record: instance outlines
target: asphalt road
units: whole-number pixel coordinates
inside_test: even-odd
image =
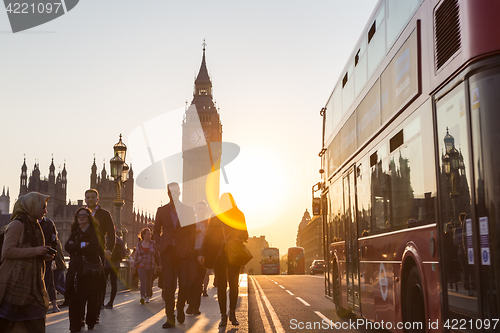
[[[333,303],[324,296],[324,277],[320,275],[296,275],[292,276],[280,275],[259,276],[255,275],[248,278],[249,292],[248,304],[249,312],[249,332],[277,333],[288,332],[374,332],[359,324],[363,320],[352,315],[342,319],[337,316]]]

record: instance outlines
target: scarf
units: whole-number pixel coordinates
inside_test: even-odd
[[[33,256],[35,257],[11,259],[12,263],[6,290],[3,300],[15,305],[24,306],[30,304],[44,309],[48,308],[48,297],[43,278],[45,267],[43,257]],[[48,196],[33,192],[19,198],[14,207],[14,211],[12,215],[11,221],[16,220],[21,222],[24,226],[23,231],[24,236],[22,246],[24,248],[42,246],[45,244],[43,233],[37,219],[48,199]]]

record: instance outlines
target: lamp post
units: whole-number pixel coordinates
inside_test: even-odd
[[[460,160],[460,154],[457,149],[453,145],[448,151],[444,157],[443,161],[445,172],[449,177],[451,186],[450,193],[450,198],[452,199],[453,209],[453,223],[455,224],[458,220],[456,210],[456,200],[459,196],[459,192],[457,190],[457,182],[459,178]]]
[[[128,174],[129,168],[125,161],[126,153],[127,149],[126,145],[122,141],[122,135],[120,134],[119,142],[114,145],[114,157],[110,161],[111,176],[114,180],[116,188],[116,197],[113,201],[113,205],[115,206],[115,212],[114,217],[117,231],[117,235],[122,237],[123,240],[127,232],[121,221],[121,209],[124,204],[124,200],[122,198],[122,190],[125,185],[125,183],[128,179]]]

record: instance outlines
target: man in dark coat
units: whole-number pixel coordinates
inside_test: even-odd
[[[177,320],[181,325],[185,319],[184,308],[187,297],[189,282],[189,274],[190,256],[194,248],[196,231],[196,220],[193,208],[184,204],[179,200],[180,194],[180,188],[178,183],[170,183],[167,187],[170,200],[169,204],[158,208],[154,228],[154,237],[161,257],[162,269],[164,280],[165,311],[167,316],[167,321],[163,324],[163,328],[168,328],[175,327],[175,322],[174,309],[175,301],[176,279],[178,279],[179,289],[177,303]]]
[[[102,208],[97,204],[99,200],[99,194],[97,190],[93,189],[90,189],[85,192],[85,199],[87,206],[92,213],[93,216],[97,221],[99,225],[99,241],[101,249],[101,260],[103,264],[105,258],[109,259],[113,251],[115,244],[115,227],[110,212]],[[106,281],[103,273],[98,287],[99,289],[99,299],[97,320],[99,321],[100,310],[103,304],[106,290]],[[104,241],[107,235],[108,242]]]

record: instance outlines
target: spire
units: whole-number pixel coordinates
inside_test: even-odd
[[[4,195],[5,197],[5,186],[3,186],[2,198]]]
[[[189,108],[186,113],[194,109],[198,114],[203,113],[218,113],[213,102],[212,93],[212,84],[208,72],[205,58],[206,44],[204,39],[203,46],[203,52],[202,61],[199,72],[195,80],[193,99],[191,105],[195,104],[195,108]]]
[[[97,170],[97,168],[95,156],[94,157],[93,165],[91,167],[92,174],[96,174]]]
[[[206,44],[204,38],[204,41],[202,45],[203,47],[203,54],[201,66],[197,77],[195,81],[195,85],[204,84],[204,85],[209,84],[211,87],[211,83],[210,79],[206,65],[205,56]]]

